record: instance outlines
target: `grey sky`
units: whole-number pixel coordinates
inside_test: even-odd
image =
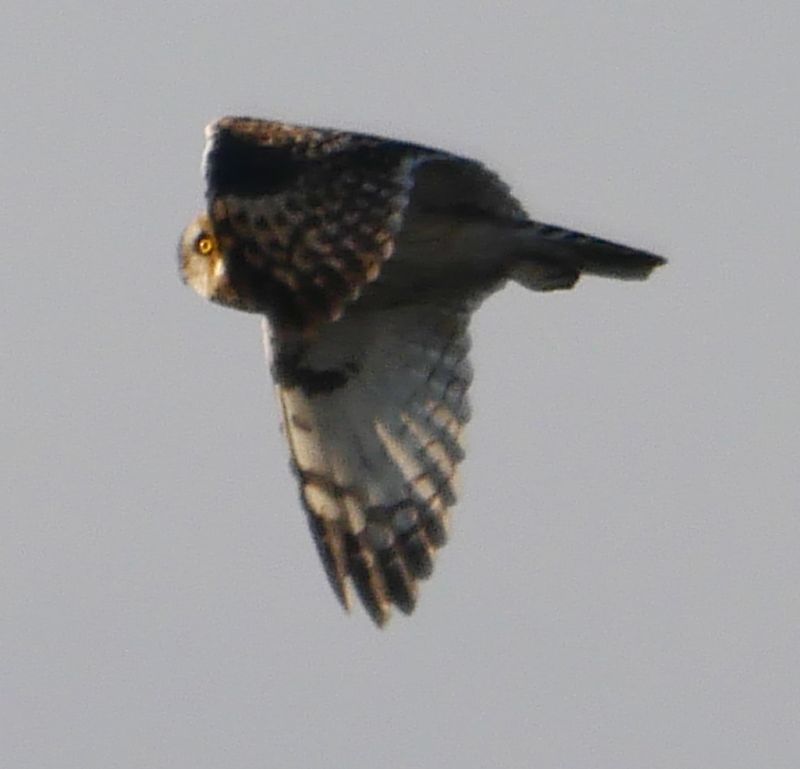
[[[798,113],[798,4],[741,2],[272,3],[12,3],[3,10],[1,218],[5,242],[2,320],[2,536],[0,540],[0,764],[17,769],[284,767],[567,767],[571,769],[796,767],[800,758],[800,568],[798,388]],[[399,616],[379,633],[360,610],[345,617],[327,587],[297,499],[255,318],[206,304],[178,281],[175,252],[179,232],[203,205],[199,166],[205,123],[222,114],[247,114],[389,134],[478,157],[503,175],[535,216],[664,253],[671,263],[644,285],[585,279],[571,292],[540,296],[512,287],[488,302],[474,322],[474,414],[453,534],[411,620]]]

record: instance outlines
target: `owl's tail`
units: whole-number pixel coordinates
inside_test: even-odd
[[[666,263],[665,259],[657,255],[589,235],[551,225],[535,222],[529,222],[519,230],[515,253],[519,254],[513,264],[510,277],[530,289],[542,291],[570,288],[583,273],[628,280],[642,280],[648,277],[654,268]]]

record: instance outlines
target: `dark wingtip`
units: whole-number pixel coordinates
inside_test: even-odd
[[[611,276],[631,280],[643,280],[648,278],[654,270],[667,264],[667,260],[663,257],[647,252],[636,252],[636,259],[624,268],[617,271],[612,269],[609,273]]]
[[[667,260],[659,255],[599,237],[553,225],[530,221],[527,226],[536,237],[546,244],[538,258],[545,255],[556,263],[578,268],[582,272],[600,276],[628,280],[642,280],[647,278],[655,268],[665,265]]]
[[[416,606],[417,594],[416,583],[413,577],[409,573],[398,552],[393,547],[378,551],[378,557],[389,599],[405,614],[411,614]]]
[[[322,563],[331,588],[344,609],[349,612],[351,608],[350,598],[347,591],[345,559],[340,538],[335,526],[320,516],[309,514],[308,521]]]
[[[605,253],[601,250],[580,254],[583,258],[581,270],[586,273],[602,277],[638,281],[647,279],[655,269],[666,264],[668,260],[652,253],[619,247],[617,251],[610,254]]]
[[[363,535],[347,533],[345,537],[345,547],[350,576],[357,592],[370,617],[377,626],[384,627],[390,616],[390,607],[381,573],[376,562],[375,554],[366,542]]]
[[[651,271],[656,268],[666,265],[668,261],[666,258],[649,252],[641,252],[643,260],[646,264],[646,268]]]

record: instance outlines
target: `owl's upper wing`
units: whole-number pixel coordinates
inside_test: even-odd
[[[323,327],[316,341],[289,346],[275,339],[273,370],[283,411],[283,421],[310,526],[332,586],[343,604],[349,607],[347,583],[349,576],[373,619],[381,625],[389,618],[390,603],[409,613],[415,606],[418,579],[430,575],[434,551],[446,542],[448,507],[454,503],[456,467],[463,457],[462,430],[470,415],[466,393],[472,374],[467,358],[469,309],[465,306],[414,306],[349,313],[340,321]]]
[[[268,314],[274,326],[309,330],[340,317],[347,305],[356,300],[365,286],[378,278],[385,262],[392,256],[408,212],[430,212],[456,217],[524,220],[524,211],[498,177],[476,162],[435,149],[371,136],[246,118],[224,118],[209,126],[204,165],[207,184],[208,212],[224,258],[235,306]]]

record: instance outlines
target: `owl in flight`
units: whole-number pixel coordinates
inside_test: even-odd
[[[388,620],[392,603],[407,614],[415,608],[419,580],[431,575],[435,551],[446,543],[450,510],[456,499],[456,471],[464,455],[461,438],[470,415],[467,394],[472,375],[468,358],[470,317],[484,299],[511,280],[537,292],[571,288],[583,273],[625,279],[641,280],[665,260],[653,254],[531,219],[505,184],[482,164],[435,149],[374,136],[256,119],[225,117],[207,127],[203,167],[206,184],[207,209],[184,230],[178,251],[182,279],[208,300],[264,316],[284,428],[309,525],[334,592],[349,609],[351,582],[371,617],[380,626]]]

